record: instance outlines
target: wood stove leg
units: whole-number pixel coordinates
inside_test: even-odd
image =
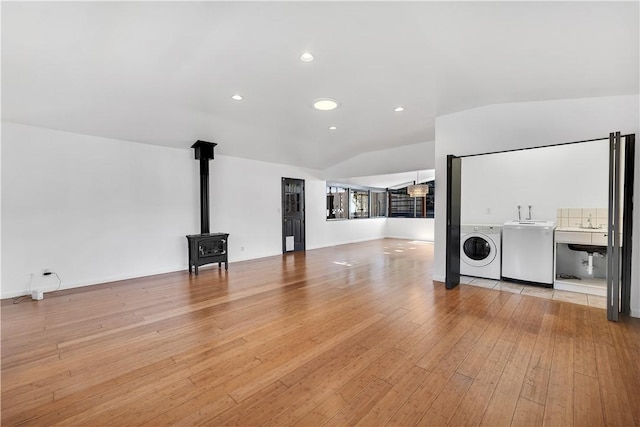
[[[192,252],[192,245],[190,241],[188,244],[188,250],[189,268],[189,273],[193,272],[192,271],[192,259],[193,261]]]
[[[220,269],[221,265],[221,262],[218,262],[218,266]]]
[[[195,274],[197,277],[198,273],[198,265],[193,266],[195,267]]]
[[[229,262],[225,261],[225,269],[227,272],[228,268],[228,263]]]

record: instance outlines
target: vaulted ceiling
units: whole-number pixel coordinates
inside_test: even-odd
[[[174,147],[188,147],[196,138],[218,142],[219,154],[324,169],[359,153],[433,140],[435,116],[489,104],[556,99],[635,94],[639,93],[639,2],[391,2],[2,2],[2,120],[79,133]],[[340,107],[331,111],[314,111],[312,101],[325,97],[336,99]],[[315,55],[312,63],[299,60],[305,50]],[[404,112],[394,112],[396,106],[404,106]],[[241,93],[242,102],[230,98]]]

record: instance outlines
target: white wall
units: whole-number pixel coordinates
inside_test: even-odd
[[[434,242],[434,219],[430,218],[386,218],[385,237],[393,238],[417,240]]]
[[[518,219],[517,206],[521,204],[522,220],[528,217],[528,205],[532,205],[532,219],[556,221],[556,210],[561,207],[608,208],[608,139],[585,143],[468,157],[462,159],[461,220],[462,224],[502,224],[508,220]]]
[[[368,219],[345,221],[326,221],[326,181],[317,178],[320,172],[284,165],[224,156],[217,156],[210,166],[211,203],[212,207],[211,231],[224,231],[230,233],[229,242],[230,261],[237,261],[282,254],[281,221],[281,177],[305,179],[306,221],[306,247],[310,249],[382,238],[384,237],[384,220]]]
[[[416,177],[416,169],[419,173],[418,177],[421,182],[434,180],[435,174],[435,169],[422,169],[434,165],[434,141],[366,153],[357,156],[324,171],[323,175],[327,180],[342,183],[383,188],[391,187],[414,181]],[[365,223],[360,224],[360,220],[344,221],[338,221],[343,225],[333,225],[337,228],[340,227],[347,237],[355,227],[371,226],[367,222],[378,221],[377,227],[384,227],[380,230],[383,237],[415,240],[434,241],[434,220],[430,218],[378,218],[376,219],[367,219]],[[374,174],[367,176],[362,176],[358,174]]]
[[[608,137],[609,132],[618,130],[624,133],[639,133],[640,99],[638,95],[626,96],[590,98],[493,105],[438,117],[436,123],[435,170],[437,183],[434,264],[434,280],[444,281],[445,275],[446,213],[446,158],[447,154],[466,155],[598,138]],[[631,304],[634,316],[640,316],[640,210],[637,206],[634,213],[633,260]],[[636,150],[636,183],[639,183],[640,150]]]
[[[24,294],[31,282],[33,288],[52,287],[57,284],[53,276],[41,277],[42,269],[50,269],[62,276],[63,288],[176,270],[185,267],[186,245],[184,235],[195,230],[199,222],[196,209],[191,208],[198,199],[198,176],[193,171],[189,151],[164,148],[3,123],[2,132],[2,297]]]
[[[229,233],[229,258],[230,262],[274,255],[282,252],[281,222],[281,177],[298,178],[308,180],[315,179],[309,171],[300,168],[219,155],[210,163],[210,174],[211,232],[219,231]],[[307,211],[313,212],[318,203],[307,195]],[[194,235],[200,232],[199,227],[193,231]],[[199,209],[198,201],[192,208]],[[308,241],[313,236],[307,236]]]
[[[10,123],[2,123],[2,269],[1,296],[5,298],[25,294],[30,287],[53,289],[57,283],[53,276],[43,277],[41,273],[44,268],[57,272],[62,278],[62,289],[186,269],[187,265],[186,234],[199,233],[199,167],[191,149],[177,149],[50,130]],[[231,262],[281,254],[281,177],[306,179],[307,248],[314,248],[384,237],[385,219],[335,222],[326,221],[325,181],[318,179],[319,172],[283,165],[217,155],[210,163],[211,231],[229,232],[229,258]]]

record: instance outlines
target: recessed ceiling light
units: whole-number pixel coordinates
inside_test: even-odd
[[[404,111],[404,107],[400,106],[398,106],[394,108],[395,113],[396,112],[400,112]]]
[[[327,129],[331,130],[335,130],[338,128],[335,126],[331,126]]]
[[[338,107],[338,103],[334,100],[329,98],[323,98],[315,101],[314,100],[313,106],[315,109],[323,111],[327,111],[332,110]]]
[[[300,60],[304,62],[310,62],[314,60],[314,58],[312,54],[308,52],[304,52],[300,57]]]
[[[238,94],[234,94],[231,98],[234,100],[238,101],[243,100],[243,97],[242,96]]]

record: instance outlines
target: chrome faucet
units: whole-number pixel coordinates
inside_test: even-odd
[[[532,215],[531,213],[532,209],[532,205],[528,205],[529,214],[527,220],[531,221],[530,220],[532,219]]]
[[[521,205],[517,205],[518,211],[518,221],[521,221]]]

